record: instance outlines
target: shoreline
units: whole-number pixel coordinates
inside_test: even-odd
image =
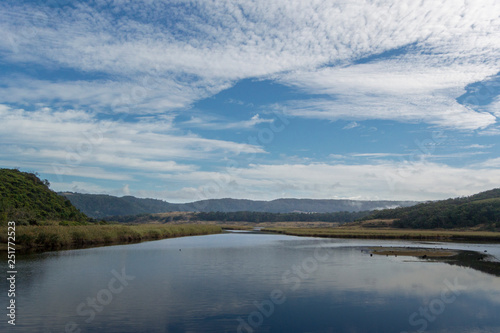
[[[488,260],[491,256],[487,254],[476,251],[464,250],[438,249],[434,248],[403,247],[373,247],[369,248],[370,256],[376,255],[377,256],[393,257],[404,256],[414,257],[429,262],[439,262],[451,265],[466,267],[488,274],[496,276],[500,276],[500,262]]]
[[[500,242],[500,233],[496,232],[467,231],[459,230],[410,230],[384,229],[372,229],[368,230],[358,228],[356,229],[352,228],[334,228],[319,230],[309,229],[311,230],[289,228],[285,229],[270,228],[264,229],[261,231],[294,236],[303,237],[341,238],[360,239],[387,240],[415,240],[449,242],[481,243],[492,244],[496,244]],[[488,274],[500,277],[500,262],[487,260],[491,256],[477,251],[443,249],[412,247],[382,247],[368,247],[370,256],[384,256],[389,257],[408,256],[431,262],[440,262],[453,265],[471,268],[482,272]]]
[[[146,241],[150,241],[173,238],[214,234],[222,233],[223,229],[219,226],[211,225],[198,225],[194,224],[176,225],[169,225],[147,224],[145,225],[96,225],[62,226],[46,225],[48,226],[18,226],[16,229],[16,239],[15,246],[16,252],[21,254],[30,253],[38,253],[50,251],[80,249],[105,246],[134,244]],[[7,240],[1,237],[0,242],[0,252],[7,252]]]
[[[252,230],[251,225],[241,226],[226,224],[152,224],[130,225],[118,224],[120,225],[88,225],[66,226],[57,225],[35,226],[17,226],[16,231],[16,250],[20,253],[36,253],[48,251],[78,249],[104,246],[123,245],[170,238],[214,234],[222,233],[226,230]],[[451,242],[466,242],[500,244],[500,232],[464,230],[432,230],[381,228],[342,227],[326,228],[317,228],[281,227],[263,227],[260,232],[271,233],[303,237],[310,237],[387,240],[413,240]],[[7,251],[7,240],[0,236],[0,252]]]
[[[420,240],[431,241],[454,242],[483,242],[495,244],[500,242],[500,232],[463,230],[445,230],[441,229],[437,230],[431,229],[404,229],[386,228],[380,229],[370,228],[368,229],[356,227],[337,227],[333,228],[263,228],[262,232],[268,232],[295,236],[304,237],[342,238],[365,239],[381,239],[392,240],[396,239],[407,240]]]
[[[371,254],[383,256],[404,256],[419,257],[424,259],[429,258],[439,258],[452,257],[458,255],[460,250],[440,249],[432,248],[406,247],[387,247],[383,246],[381,247],[370,247],[369,249]]]

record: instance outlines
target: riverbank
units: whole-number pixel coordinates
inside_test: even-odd
[[[408,256],[426,258],[435,258],[452,257],[457,255],[458,251],[446,249],[426,248],[404,247],[372,247],[370,249],[371,253],[376,255],[395,256]]]
[[[372,247],[369,250],[372,255],[376,255],[390,257],[406,256],[415,257],[430,261],[436,261],[446,263],[452,265],[456,265],[464,267],[468,267],[491,275],[500,276],[500,263],[491,259],[488,254],[472,251],[430,248],[402,247]]]
[[[97,246],[135,243],[145,241],[187,236],[204,235],[222,233],[222,227],[214,225],[168,225],[147,224],[143,225],[87,225],[65,226],[56,225],[36,226],[16,226],[16,251],[37,252],[64,249],[74,249]],[[3,233],[0,237],[0,250],[7,250],[7,235]]]
[[[500,243],[500,232],[464,230],[440,230],[434,229],[430,230],[412,229],[382,228],[365,228],[357,226],[353,227],[320,228],[265,228],[261,231],[297,236],[340,238],[382,239],[426,240],[449,241],[459,241],[482,242]]]

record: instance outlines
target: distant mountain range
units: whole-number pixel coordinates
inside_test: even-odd
[[[344,200],[330,199],[325,200],[307,199],[280,199],[269,201],[260,201],[233,199],[213,199],[181,204],[172,203],[155,199],[143,199],[130,196],[118,197],[107,195],[72,193],[74,192],[60,192],[59,194],[65,196],[76,207],[87,215],[94,218],[102,218],[107,216],[148,214],[177,211],[190,212],[231,212],[244,211],[278,213],[305,212],[327,213],[344,211],[355,212],[398,207],[408,207],[419,203],[414,201],[390,201],[386,200],[380,201]]]
[[[310,214],[291,214],[294,216],[269,216],[261,213],[292,213],[296,212],[311,213],[364,212],[360,215],[365,215],[369,211],[374,211],[363,219],[393,219],[393,227],[412,228],[462,228],[481,227],[488,230],[496,230],[500,228],[500,188],[483,192],[467,197],[420,203],[413,201],[386,201],[291,199],[280,199],[269,201],[260,201],[229,199],[214,199],[181,204],[169,203],[161,200],[136,198],[132,196],[118,197],[107,195],[85,194],[68,192],[56,193],[49,189],[49,181],[40,179],[36,173],[21,172],[14,169],[0,169],[0,224],[13,220],[22,225],[48,222],[75,223],[86,223],[89,216],[96,219],[113,216],[126,216],[174,212],[201,212],[195,217],[201,220],[240,220],[244,219],[257,221],[308,220]],[[328,222],[332,217],[340,222],[361,218],[356,214],[340,214],[333,216],[314,216],[314,218],[326,218]],[[211,212],[223,212],[214,214],[202,215]]]

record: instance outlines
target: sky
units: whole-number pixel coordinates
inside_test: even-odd
[[[305,198],[379,200],[433,200],[469,195],[500,186],[500,2],[496,0],[327,0],[155,1],[151,0],[37,1],[0,1],[0,167],[38,172],[41,178],[50,180],[52,190],[156,198],[172,202],[187,202],[215,198],[270,200],[280,198]]]

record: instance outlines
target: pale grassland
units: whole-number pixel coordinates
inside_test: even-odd
[[[406,239],[429,240],[454,241],[475,241],[500,242],[500,232],[479,231],[469,230],[431,230],[409,229],[385,228],[365,228],[358,226],[352,227],[320,228],[266,228],[261,231],[265,231],[298,236],[325,237],[338,238],[355,238],[378,239]]]
[[[142,225],[86,225],[66,226],[56,225],[34,226],[16,226],[16,249],[46,250],[65,248],[74,248],[112,244],[128,243],[176,237],[213,234],[222,232],[222,228],[214,225],[157,225],[146,224]],[[7,241],[7,236],[5,232],[0,235],[0,242],[3,249],[6,249]]]

